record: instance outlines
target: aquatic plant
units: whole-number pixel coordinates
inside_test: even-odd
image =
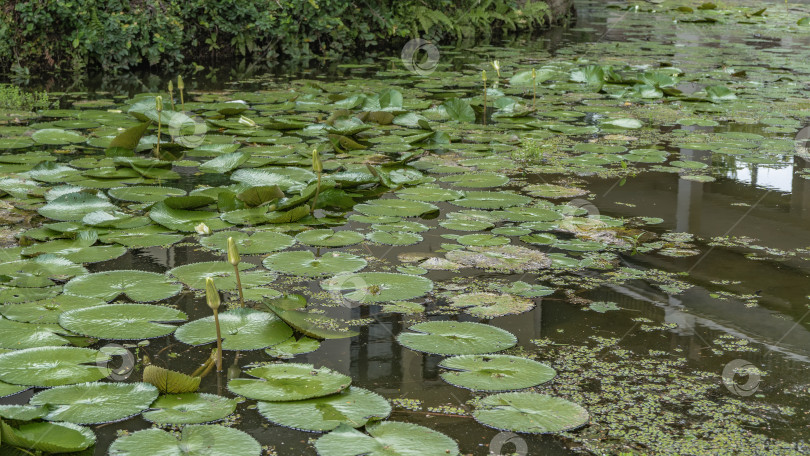
[[[217,346],[216,351],[216,365],[218,373],[222,371],[222,340],[220,328],[219,315],[218,309],[221,304],[219,293],[212,279],[210,277],[206,279],[206,301],[208,306],[213,312],[214,318],[214,322],[216,329],[216,342]]]
[[[233,237],[228,237],[227,242],[227,255],[228,261],[234,268],[234,273],[236,280],[237,289],[239,294],[240,303],[241,307],[245,307],[244,297],[239,269],[240,257],[236,244]],[[205,286],[208,286],[207,282]]]

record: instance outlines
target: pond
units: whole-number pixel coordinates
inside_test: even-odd
[[[6,112],[0,129],[2,210],[0,365],[3,454],[272,454],[285,455],[808,454],[810,331],[810,18],[808,3],[740,2],[733,9],[702,2],[581,2],[576,23],[502,43],[456,48],[416,41],[399,53],[282,74],[213,81],[187,75],[182,93],[174,74],[161,78],[160,91],[132,93],[129,74],[120,89],[52,92],[56,106],[36,113]],[[224,368],[213,368],[217,335],[211,309],[218,292]],[[228,256],[230,236],[241,256]]]

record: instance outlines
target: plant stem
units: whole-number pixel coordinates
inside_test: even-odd
[[[217,357],[216,359],[217,371],[220,372],[222,371],[222,342],[221,337],[220,326],[218,316],[218,311],[214,309],[214,317],[216,329],[217,341]]]
[[[315,208],[319,194],[321,183],[321,172],[318,172],[317,177],[317,183],[315,195],[314,194],[311,211],[311,215],[314,214]]]
[[[158,112],[158,132],[157,136],[156,153],[156,158],[160,159],[160,145],[161,127],[160,116],[160,112]]]
[[[184,113],[185,112],[184,103],[183,88],[179,88],[179,91],[181,103],[181,109]]]
[[[212,352],[203,364],[194,371],[191,375],[193,377],[199,376],[201,377],[205,376],[203,374],[210,370],[210,366],[214,365],[216,351],[212,351]]]
[[[239,296],[241,307],[245,307],[245,304],[243,294],[242,286],[241,282],[240,273],[238,265],[234,265],[235,272],[237,285]]]
[[[483,83],[484,87],[483,100],[483,125],[486,125],[487,119],[487,93],[486,80],[484,80]]]
[[[536,80],[534,80],[533,83],[533,108],[536,108]]]

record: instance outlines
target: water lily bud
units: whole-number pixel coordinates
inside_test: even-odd
[[[173,92],[173,85],[172,81],[169,81],[168,84],[168,90],[170,94]]]
[[[164,109],[163,108],[162,96],[157,95],[155,98],[156,105],[156,109],[159,113],[160,112]]]
[[[197,233],[201,235],[209,235],[212,233],[209,227],[204,223],[201,223],[194,227],[196,232]]]
[[[493,68],[496,70],[498,77],[500,77],[500,67],[499,62],[498,60],[494,60],[492,63]]]
[[[219,293],[214,283],[212,278],[208,277],[206,279],[206,301],[208,306],[213,310],[217,310],[220,306],[221,302]]]
[[[227,242],[227,252],[228,260],[233,266],[237,266],[240,262],[240,258],[235,241],[232,237],[228,237]]]
[[[487,80],[486,70],[482,70],[482,81],[486,82]]]
[[[536,69],[532,68],[532,79],[535,80],[536,78]]]
[[[179,90],[183,90],[184,88],[184,83],[182,77],[183,76],[178,75],[177,82],[177,86]]]
[[[244,116],[240,116],[240,119],[237,121],[241,124],[245,125],[249,127],[255,127],[258,125],[253,120]]]
[[[312,153],[312,165],[313,169],[316,173],[320,173],[324,170],[323,169],[322,163],[318,152],[315,148]]]

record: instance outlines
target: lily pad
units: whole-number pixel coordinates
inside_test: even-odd
[[[534,308],[534,303],[532,300],[506,294],[485,293],[471,293],[456,295],[450,300],[453,307],[463,308],[466,313],[479,318],[492,318],[507,315],[524,313]]]
[[[315,443],[315,448],[320,456],[408,456],[412,455],[427,456],[443,456],[460,454],[457,443],[449,437],[441,433],[425,427],[410,423],[390,421],[386,421],[373,425],[365,426],[368,435],[354,429],[350,426],[343,424],[328,434],[318,439]]]
[[[375,242],[381,244],[397,246],[411,245],[416,244],[422,241],[423,237],[419,234],[407,232],[397,232],[377,231],[373,231],[366,236],[369,241]]]
[[[318,339],[336,339],[353,337],[359,334],[355,331],[340,329],[341,327],[346,325],[335,319],[325,315],[317,313],[311,313],[303,310],[284,308],[278,301],[283,301],[290,297],[283,297],[276,300],[265,300],[264,304],[276,315],[289,325],[298,331],[310,337]]]
[[[108,456],[140,456],[144,455],[189,456],[258,456],[262,453],[261,446],[254,438],[242,431],[232,428],[216,425],[189,425],[183,427],[182,432],[179,436],[156,428],[137,431],[119,438],[113,442],[108,451]]]
[[[306,245],[321,247],[342,247],[356,244],[361,242],[365,239],[362,234],[352,231],[343,230],[341,231],[335,231],[331,229],[314,229],[300,233],[294,238],[299,242]]]
[[[125,340],[146,339],[164,336],[173,332],[177,327],[166,323],[171,322],[185,322],[188,318],[185,313],[168,307],[144,304],[111,304],[67,311],[59,316],[59,325],[75,333],[100,339],[112,339]]]
[[[334,429],[343,423],[355,428],[363,427],[372,419],[381,420],[387,418],[391,411],[391,407],[387,400],[381,396],[368,390],[356,387],[351,387],[343,392],[321,397],[296,401],[274,402],[258,402],[258,411],[271,422],[279,425],[301,430],[322,432]]]
[[[484,191],[468,191],[464,198],[452,201],[450,203],[461,207],[479,209],[499,209],[527,204],[533,199],[529,197],[508,192]]]
[[[565,399],[529,392],[511,392],[497,394],[486,397],[480,401],[473,413],[473,417],[482,424],[497,429],[525,433],[541,434],[562,432],[578,428],[586,424],[589,419],[589,413],[582,407]]]
[[[262,263],[269,270],[276,272],[293,275],[311,277],[327,274],[352,273],[363,269],[367,264],[367,260],[355,255],[338,251],[326,253],[316,258],[312,251],[299,251],[279,252],[264,259]]]
[[[369,216],[387,216],[410,217],[415,217],[440,210],[437,206],[426,202],[420,201],[397,199],[381,199],[379,200],[373,200],[367,203],[359,204],[354,207],[356,211]]]
[[[232,399],[213,394],[197,393],[163,395],[151,404],[151,410],[143,413],[143,418],[151,422],[161,425],[174,425],[208,423],[226,418],[234,412],[238,403],[237,399]]]
[[[250,369],[246,373],[256,378],[255,379],[239,378],[229,380],[228,389],[235,394],[263,401],[295,401],[325,396],[337,393],[349,387],[352,378],[324,367],[316,368],[310,364],[286,363],[276,363]]]
[[[22,349],[51,346],[61,346],[70,344],[70,340],[62,336],[71,334],[57,325],[49,324],[39,324],[19,322],[10,320],[4,318],[0,320],[0,348],[11,349]]]
[[[108,199],[100,197],[90,193],[80,192],[72,192],[57,197],[38,209],[40,215],[54,220],[63,221],[79,221],[86,215],[92,212],[112,210],[117,208]]]
[[[507,245],[492,247],[469,247],[465,250],[456,250],[448,252],[445,256],[447,260],[464,266],[488,270],[492,270],[518,272],[537,271],[551,266],[551,259],[545,254],[539,251],[520,246]]]
[[[118,187],[108,190],[109,195],[119,200],[132,202],[145,203],[151,203],[158,202],[170,197],[181,196],[187,195],[185,191],[177,188],[160,186],[130,186],[128,187]]]
[[[507,184],[510,178],[502,174],[487,172],[481,172],[479,173],[470,173],[451,175],[440,178],[440,182],[450,183],[458,187],[471,188],[485,188],[498,187]]]
[[[312,352],[321,347],[321,341],[305,336],[300,337],[297,341],[294,336],[283,342],[265,350],[267,354],[273,357],[285,359],[290,359],[297,355]]]
[[[517,338],[509,332],[494,326],[471,322],[434,321],[415,324],[409,328],[412,332],[401,333],[396,337],[399,343],[413,350],[434,354],[451,355],[474,354],[487,354],[513,347],[517,342]]]
[[[220,231],[210,236],[204,237],[200,240],[201,245],[213,249],[223,252],[227,252],[227,241],[229,237],[233,238],[237,246],[238,252],[245,255],[263,254],[285,249],[291,246],[295,243],[295,239],[289,235],[268,231],[258,232],[251,235],[241,231]]]
[[[276,315],[247,308],[239,308],[219,314],[223,350],[259,350],[280,343],[288,339],[292,334],[292,330],[281,320]],[[192,345],[201,345],[216,342],[216,331],[213,315],[190,322],[177,329],[174,336],[182,342]]]
[[[30,450],[41,451],[48,454],[77,452],[85,450],[95,444],[96,436],[91,429],[70,423],[61,423],[39,422],[25,423],[15,427],[5,422],[0,421],[4,447],[12,446]]]
[[[42,347],[13,351],[0,355],[0,381],[12,384],[45,387],[57,386],[96,381],[108,377],[111,372],[106,363],[110,359],[109,355],[99,351],[85,348],[71,347]]]
[[[48,406],[48,413],[44,418],[51,421],[61,421],[79,424],[94,424],[118,421],[122,420],[146,410],[158,396],[158,389],[148,383],[100,383],[96,382],[74,385],[60,386],[37,393],[28,402],[33,405]]]
[[[192,289],[204,289],[206,277],[212,278],[218,290],[224,291],[235,290],[237,286],[234,268],[231,264],[225,261],[213,261],[188,264],[171,269],[169,273]],[[244,288],[249,288],[263,286],[273,281],[275,277],[272,273],[262,270],[244,272],[256,266],[246,262],[240,262],[238,266],[240,271],[241,283]]]
[[[123,270],[93,273],[80,276],[70,280],[65,286],[65,294],[102,299],[110,301],[122,294],[137,302],[152,302],[162,300],[178,294],[183,286],[171,282],[165,275],[145,271]]]
[[[147,365],[143,371],[143,381],[156,387],[160,392],[173,394],[193,392],[199,388],[201,378],[197,376],[192,377],[186,374],[154,365]]]
[[[450,384],[460,387],[478,391],[504,391],[515,390],[533,387],[551,380],[555,377],[556,371],[547,365],[521,357],[508,355],[463,355],[444,359],[438,366],[450,370],[442,373],[441,377]]]
[[[413,275],[378,272],[342,274],[321,282],[321,286],[324,290],[337,293],[349,300],[367,304],[388,301],[405,300],[420,297],[432,290],[433,286],[432,281],[426,278]],[[338,300],[342,299],[338,295]]]
[[[86,142],[86,138],[74,131],[59,129],[48,128],[46,129],[38,130],[32,135],[32,139],[39,144],[48,145],[62,145]]]

